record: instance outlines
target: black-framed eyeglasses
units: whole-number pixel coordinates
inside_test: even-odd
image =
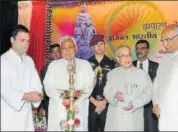
[[[164,43],[164,45],[168,43],[174,39],[174,38],[178,37],[178,34],[172,37],[173,38],[169,38],[162,40],[161,41],[163,45]]]

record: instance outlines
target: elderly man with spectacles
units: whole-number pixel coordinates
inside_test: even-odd
[[[107,75],[107,80],[106,85],[104,89],[104,94],[105,98],[109,103],[105,127],[105,131],[143,131],[144,129],[143,109],[144,105],[150,102],[151,98],[151,92],[152,82],[150,78],[146,72],[140,69],[133,66],[132,65],[131,51],[130,47],[126,46],[120,46],[117,51],[116,53],[117,59],[120,65],[121,66],[110,71]]]
[[[159,130],[162,131],[178,131],[178,120],[177,116],[178,112],[178,94],[177,96],[178,90],[178,40],[178,25],[174,24],[170,25],[169,25],[164,29],[163,30],[161,36],[161,41],[167,53],[161,62],[160,62],[157,74],[157,76],[154,82],[152,93],[153,96],[152,99],[154,105],[153,109],[153,113],[159,118]]]

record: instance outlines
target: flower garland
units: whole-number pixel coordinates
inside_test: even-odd
[[[46,119],[44,115],[43,114],[41,120],[38,115],[35,113],[33,113],[33,120],[34,128],[35,130],[33,131],[38,132],[46,132],[47,130],[47,128]],[[44,111],[43,112],[45,115]]]
[[[69,131],[70,126],[74,125],[74,127],[78,127],[80,123],[80,120],[77,118],[75,118],[75,114],[79,112],[79,108],[76,106],[75,105],[73,110],[70,110],[70,104],[66,104],[68,105],[65,105],[65,107],[67,111],[67,120],[62,120],[60,124],[62,129],[66,129],[66,131]]]

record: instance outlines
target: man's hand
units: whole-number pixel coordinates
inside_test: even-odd
[[[104,98],[104,100],[98,100],[91,96],[89,99],[92,104],[96,107],[95,110],[95,112],[99,113],[105,109],[105,106],[107,102]]]
[[[115,96],[116,99],[120,101],[124,101],[124,97],[123,93],[119,92],[117,92]]]
[[[95,111],[96,113],[100,113],[101,112],[99,108],[97,107],[96,106]]]
[[[92,104],[97,107],[99,102],[99,101],[95,99],[95,98],[91,96],[89,99]]]
[[[160,116],[160,107],[158,105],[154,105],[152,110],[153,112],[157,117],[158,119]]]
[[[43,99],[43,94],[39,92],[28,92],[30,93],[25,93],[23,97],[23,100],[25,100],[33,102],[37,102]]]
[[[131,110],[133,108],[133,104],[131,103],[129,103],[128,106],[123,106],[122,108],[125,110]]]
[[[38,96],[42,98],[43,99],[44,98],[44,94],[42,93],[38,93]]]
[[[104,110],[106,106],[106,102],[107,104],[106,100],[101,100],[103,101],[99,101],[96,107],[98,111],[99,109],[100,112]],[[96,110],[96,109],[95,108],[95,110]]]

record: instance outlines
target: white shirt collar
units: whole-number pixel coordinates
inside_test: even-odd
[[[137,61],[137,65],[140,65],[138,64],[143,63],[143,65],[147,63],[148,63],[148,59],[146,59],[142,62],[141,63],[138,59]]]
[[[23,62],[24,58],[26,55],[27,54],[19,55],[11,48],[10,47],[9,51],[13,56],[21,62]]]
[[[142,63],[143,65],[143,70],[147,72],[148,74],[149,61],[150,60],[146,59],[142,62],[141,63],[138,59],[137,62],[137,66],[139,69],[139,64]]]

